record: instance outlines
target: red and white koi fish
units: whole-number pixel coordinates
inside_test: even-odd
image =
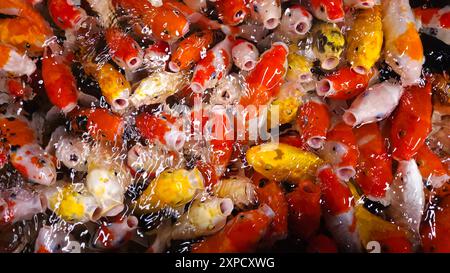
[[[331,164],[336,173],[337,177],[343,181],[347,181],[355,175],[358,155],[358,151],[356,143],[356,139],[351,127],[342,122],[340,122],[333,127],[327,134],[323,150],[321,152],[323,159]]]
[[[343,0],[309,0],[308,3],[311,11],[314,16],[319,19],[328,22],[334,23],[343,21],[345,15],[343,5]]]
[[[382,83],[374,85],[369,88],[358,96],[352,103],[349,109],[347,109],[343,115],[343,119],[346,124],[354,127],[359,125],[381,121],[390,115],[398,105],[404,91],[402,86],[388,82],[382,82]]]
[[[250,9],[252,17],[259,22],[263,24],[265,28],[270,30],[276,28],[280,24],[280,20],[282,15],[281,6],[280,0],[250,0]]]
[[[136,125],[142,137],[152,142],[157,141],[164,145],[168,148],[172,150],[180,150],[184,145],[186,137],[180,126],[182,124],[177,123],[177,119],[169,115],[163,114],[160,116],[156,116],[149,113],[144,112],[136,117]]]
[[[200,93],[207,89],[215,87],[218,81],[224,77],[228,73],[231,68],[232,64],[231,52],[231,48],[234,42],[234,38],[231,36],[227,36],[224,40],[219,43],[211,49],[207,51],[205,58],[201,59],[197,64],[194,69],[194,70],[190,86],[191,90],[196,93]]]
[[[67,61],[61,56],[57,56],[56,53],[52,53],[50,49],[46,47],[42,64],[42,75],[46,92],[51,103],[63,111],[64,113],[68,113],[74,109],[77,105],[79,92],[76,86],[76,81],[69,66]]]
[[[422,42],[416,29],[414,15],[408,0],[388,0],[382,2],[383,27],[384,35],[385,61],[395,72],[401,76],[402,85],[406,86],[409,85],[418,84],[420,79],[424,58]]]
[[[372,75],[370,74],[365,75],[356,73],[349,67],[343,67],[324,78],[316,83],[316,91],[318,95],[327,98],[345,100],[355,97],[365,90],[368,87],[369,81]]]
[[[118,28],[114,27],[109,27],[106,31],[105,37],[110,50],[110,54],[115,63],[121,67],[133,72],[135,70],[143,63],[144,52],[136,41],[131,37],[127,34],[123,32]]]
[[[328,129],[330,125],[330,116],[329,111],[327,107],[324,103],[317,99],[313,99],[305,103],[300,106],[297,119],[297,124],[300,130],[300,135],[302,142],[307,144],[310,147],[314,149],[318,149],[323,147],[326,137]]]
[[[290,37],[296,37],[300,38],[308,33],[312,26],[313,16],[309,13],[307,9],[299,5],[293,5],[285,10],[281,20],[280,29],[282,32]]]
[[[400,100],[399,105],[392,118],[390,137],[393,158],[397,160],[409,160],[415,156],[417,152],[424,144],[426,138],[431,131],[432,102],[431,99],[431,84],[428,80],[424,87],[416,86],[411,86],[406,89]]]
[[[222,20],[224,24],[234,26],[242,23],[250,11],[246,0],[218,0],[214,2],[214,3],[218,11],[218,17]]]
[[[138,225],[138,219],[134,216],[130,215],[123,218],[123,220],[121,216],[116,216],[117,219],[111,223],[105,223],[100,226],[93,238],[94,238],[93,243],[95,247],[103,249],[115,249],[121,246],[132,238],[133,232],[137,229]]]
[[[393,180],[392,169],[392,161],[386,150],[384,139],[381,134],[380,129],[376,123],[372,123],[354,129],[355,136],[357,140],[359,155],[356,175],[355,179],[365,195],[371,200],[379,202],[387,206],[389,202],[386,197],[386,192]]]
[[[24,220],[29,220],[36,214],[45,212],[46,208],[46,202],[45,198],[41,195],[37,193],[27,190],[23,188],[9,188],[11,189],[4,190],[0,192],[0,225],[9,223],[13,223]]]
[[[440,188],[446,182],[450,181],[450,177],[448,174],[448,169],[445,168],[440,158],[425,144],[418,150],[418,151],[415,157],[416,162],[419,168],[421,174],[423,178],[431,184],[433,188]]]
[[[329,165],[324,165],[318,169],[318,173],[317,176],[320,184],[324,209],[323,211],[326,225],[328,229],[337,243],[340,249],[347,252],[361,252],[361,243],[357,229],[354,205],[355,201],[350,190],[346,184],[340,181]]]
[[[15,76],[21,76],[25,75],[29,76],[35,72],[36,68],[35,64],[28,56],[24,54],[20,54],[17,50],[10,46],[2,44],[0,44],[0,71],[5,71],[3,72],[9,73]]]
[[[245,71],[249,71],[255,68],[257,62],[259,57],[259,52],[255,45],[249,42],[242,39],[238,39],[234,44],[231,51],[232,56],[234,64],[240,69]]]
[[[204,241],[194,244],[192,248],[192,253],[225,253],[248,252],[255,251],[269,228],[273,218],[274,218],[274,212],[268,205],[264,205],[257,209],[243,212],[242,212],[235,216],[232,220],[228,221],[224,228],[216,234],[206,237]]]
[[[404,160],[399,161],[396,176],[390,188],[391,205],[388,207],[387,213],[396,224],[408,229],[418,236],[425,204],[424,186],[420,172],[414,158],[406,161]]]
[[[64,30],[68,30],[77,29],[87,16],[86,12],[80,7],[75,5],[75,3],[71,0],[49,0],[47,4],[50,16],[55,23],[58,27]]]
[[[37,142],[36,136],[34,131],[30,126],[27,121],[19,117],[14,117],[2,116],[0,119],[0,136],[5,139],[5,144],[4,149],[9,152],[10,162],[22,176],[30,181],[47,186],[53,184],[56,180],[56,169],[52,159]]]
[[[442,8],[425,8],[427,9],[419,8],[415,8],[414,11],[416,22],[419,26],[421,32],[434,36],[449,45],[450,45],[450,6],[448,5]]]

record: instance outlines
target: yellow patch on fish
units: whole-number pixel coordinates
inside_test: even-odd
[[[67,221],[73,221],[84,217],[85,210],[84,205],[79,201],[80,194],[76,191],[74,189],[71,185],[67,185],[62,188],[61,192],[59,192],[52,197],[49,201],[49,207],[59,216],[63,219]]]

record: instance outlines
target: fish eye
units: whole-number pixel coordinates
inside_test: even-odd
[[[240,10],[236,12],[234,17],[237,19],[241,18],[243,16],[243,12],[244,11]]]
[[[179,15],[180,15],[180,12],[179,11],[175,9],[174,11],[173,9],[174,14]]]

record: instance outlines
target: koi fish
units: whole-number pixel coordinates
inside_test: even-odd
[[[313,42],[312,46],[315,57],[319,59],[321,64],[321,67],[326,70],[332,70],[339,64],[339,60],[344,48],[345,43],[345,39],[341,31],[335,24],[325,23],[320,23],[313,27],[312,32]]]
[[[386,190],[391,184],[393,179],[392,170],[392,162],[390,157],[387,153],[383,138],[380,129],[376,123],[372,123],[360,127],[353,130],[356,138],[359,152],[359,156],[356,175],[355,179],[358,184],[366,196],[371,200],[378,201],[387,205],[386,201]]]
[[[140,67],[143,61],[144,52],[136,41],[131,37],[127,34],[123,32],[118,28],[114,27],[111,27],[106,30],[105,36],[107,44],[110,50],[110,54],[115,63],[121,67],[126,69],[130,71],[133,71]]]
[[[70,128],[71,132],[84,133],[88,133],[93,139],[101,141],[108,141],[112,143],[121,143],[124,130],[124,122],[123,118],[111,112],[107,109],[101,108],[95,108],[93,109],[86,108],[73,111],[69,114]]]
[[[345,16],[343,5],[343,0],[309,0],[308,3],[311,11],[314,16],[319,19],[327,22],[334,23],[340,22],[344,20],[344,14]]]
[[[116,112],[121,111],[125,109],[129,106],[129,98],[131,90],[131,85],[126,79],[124,75],[117,70],[112,64],[106,63],[104,65],[100,65],[89,62],[91,61],[87,61],[82,65],[86,73],[94,78],[98,83],[102,94],[105,98],[106,102],[111,105],[112,110]]]
[[[342,122],[340,122],[331,129],[327,134],[323,149],[319,152],[324,160],[332,165],[337,177],[341,180],[346,181],[355,176],[358,156],[358,151],[356,143],[356,139],[351,127]]]
[[[263,24],[265,28],[269,30],[274,29],[280,24],[280,19],[282,15],[281,9],[281,5],[280,0],[253,0],[249,2],[251,6],[250,9],[250,13],[253,19]]]
[[[230,198],[232,201],[236,209],[243,210],[253,207],[257,204],[258,196],[256,192],[256,188],[250,179],[244,176],[234,176],[229,178],[220,180],[217,184],[212,187],[212,192],[219,197],[224,198]]]
[[[280,90],[276,98],[271,103],[268,110],[267,121],[267,125],[272,127],[292,122],[296,119],[299,107],[302,103],[302,96],[304,95],[304,91],[294,82],[285,82],[280,88]],[[278,124],[273,120],[276,116],[278,120]]]
[[[68,232],[66,232],[58,227],[52,225],[48,226],[44,225],[39,230],[34,247],[34,253],[65,253],[72,252],[73,249],[69,249],[71,241],[70,240],[70,236]]]
[[[162,172],[165,168],[175,168],[180,167],[181,159],[170,151],[165,150],[164,148],[158,145],[152,145],[144,146],[138,143],[129,149],[127,156],[127,166],[136,173],[141,172],[147,173],[150,177],[154,178],[155,174]]]
[[[388,214],[395,223],[411,231],[416,235],[418,235],[425,204],[424,187],[419,169],[414,159],[406,161],[403,160],[398,162],[397,172],[394,180],[390,188],[391,204],[387,212]]]
[[[180,150],[184,146],[185,140],[185,135],[179,125],[177,125],[177,119],[169,115],[163,114],[159,117],[145,112],[136,117],[136,126],[140,133],[142,137],[143,137],[151,142],[158,141],[165,146],[170,149],[175,150]]]
[[[277,181],[283,181],[285,180],[296,181],[312,175],[316,170],[322,160],[314,154],[286,144],[268,143],[267,143],[251,147],[246,154],[246,158],[250,166],[251,166],[259,173],[269,179]]]
[[[138,225],[138,219],[134,216],[130,215],[122,218],[123,217],[117,216],[118,219],[111,223],[105,223],[100,226],[95,233],[93,243],[95,247],[103,249],[115,249],[121,246],[125,243],[131,239],[133,232],[137,229]]]
[[[25,220],[29,220],[36,214],[45,212],[46,208],[46,201],[44,197],[38,193],[30,191],[24,188],[11,188],[6,190],[2,190],[0,193],[0,225],[14,223]]]
[[[189,68],[193,65],[198,62],[202,59],[202,55],[208,50],[211,45],[213,41],[213,33],[208,30],[193,33],[179,43],[178,47],[172,55],[169,64],[169,69],[174,72],[177,72],[181,70],[185,70]]]
[[[323,200],[325,223],[328,229],[332,234],[340,249],[347,252],[360,252],[361,248],[354,208],[354,200],[350,190],[347,185],[342,183],[329,165],[324,165],[318,169],[318,178]]]
[[[49,0],[47,4],[50,16],[56,25],[60,28],[64,30],[77,29],[87,16],[86,12],[80,7],[75,5],[72,0]]]
[[[0,43],[10,45],[14,47],[21,53],[27,53],[28,55],[35,56],[41,55],[44,49],[44,44],[49,37],[39,29],[33,22],[26,18],[18,17],[16,18],[10,18],[0,19]]]
[[[321,194],[320,187],[309,180],[303,180],[298,182],[294,190],[286,195],[286,199],[289,207],[289,213],[288,220],[290,233],[294,235],[294,237],[304,240],[310,239],[318,230],[320,226],[321,212],[320,200]]]
[[[238,39],[234,44],[231,50],[231,53],[234,64],[240,69],[244,71],[249,71],[254,69],[258,60],[259,56],[259,52],[255,45],[242,39]]]
[[[383,1],[382,9],[383,19],[383,30],[385,37],[385,61],[393,70],[401,76],[401,81],[404,86],[411,85],[419,83],[422,67],[424,60],[423,49],[421,40],[415,26],[414,16],[408,0],[388,1]]]
[[[280,27],[281,32],[288,36],[292,38],[295,37],[299,38],[307,34],[310,30],[312,26],[312,22],[313,18],[311,14],[303,7],[299,5],[293,5],[285,10],[281,20]]]
[[[259,208],[254,210],[246,211],[240,213],[227,223],[223,229],[217,233],[208,237],[207,236],[203,242],[195,243],[192,247],[192,253],[225,253],[248,252],[255,251],[257,248],[259,243],[265,235],[274,217],[274,213],[270,207],[266,205],[264,205]]]
[[[391,115],[401,99],[404,90],[400,85],[387,82],[383,82],[372,86],[358,96],[352,103],[349,109],[345,110],[343,116],[343,120],[347,125],[355,127],[361,125],[380,121]]]
[[[258,201],[261,204],[265,204],[269,206],[273,211],[275,215],[270,226],[265,235],[263,240],[263,244],[267,247],[271,246],[277,241],[282,240],[286,238],[288,234],[288,204],[284,193],[280,186],[277,182],[271,181],[260,181],[257,187]]]
[[[441,200],[436,208],[431,211],[430,215],[433,215],[433,217],[429,217],[428,222],[424,222],[421,228],[421,235],[423,251],[427,253],[450,253],[450,241],[448,236],[447,236],[450,231],[449,221],[450,197],[447,197]]]
[[[314,79],[311,70],[313,67],[313,62],[307,57],[303,55],[296,54],[296,47],[290,47],[290,52],[287,59],[288,61],[288,70],[286,75],[286,79],[290,81],[294,81],[299,83],[308,82]]]
[[[330,117],[328,109],[326,105],[322,102],[318,100],[313,99],[303,104],[299,109],[297,120],[297,124],[300,130],[300,135],[302,142],[307,144],[310,147],[314,149],[318,149],[323,147],[326,137],[328,129],[330,125]]]
[[[407,88],[401,98],[396,112],[392,118],[392,123],[390,135],[390,139],[392,147],[392,155],[394,159],[401,160],[410,160],[424,144],[426,138],[431,130],[431,117],[432,113],[431,92],[431,84],[428,80],[424,87],[412,86]]]
[[[66,133],[55,143],[55,155],[58,161],[62,163],[67,167],[81,172],[87,172],[87,162],[89,154],[91,149],[90,145],[79,137],[75,136],[71,136]]]
[[[18,99],[26,101],[31,100],[35,97],[36,94],[34,93],[32,88],[19,78],[2,78],[4,77],[0,78],[0,89],[3,92],[7,93],[11,98],[15,100]]]
[[[239,24],[243,22],[249,12],[249,9],[245,0],[218,0],[213,3],[216,7],[218,12],[218,16],[224,24],[234,26]]]
[[[27,55],[21,54],[12,47],[6,45],[0,44],[0,71],[5,71],[3,72],[9,73],[15,76],[21,76],[25,75],[29,76],[35,72],[36,68],[35,64]]]
[[[224,40],[219,43],[211,49],[206,52],[206,56],[198,62],[194,69],[193,74],[191,81],[190,87],[192,91],[196,93],[200,93],[207,89],[215,87],[218,81],[224,77],[228,73],[231,68],[232,64],[231,52],[231,48],[234,42],[234,38],[231,36],[227,36]]]
[[[194,198],[197,191],[204,189],[204,180],[200,171],[196,168],[189,171],[185,169],[168,169],[164,171],[157,177],[151,181],[149,185],[139,198],[137,202],[139,211],[144,212],[154,212],[167,207],[177,208],[186,204]]]
[[[353,71],[359,74],[368,74],[371,70],[371,69],[380,57],[383,41],[383,28],[381,16],[381,8],[377,6],[373,8],[358,11],[352,25],[347,34],[347,42],[348,44],[346,57],[350,64]]]
[[[272,43],[272,47],[263,53],[255,67],[247,76],[245,80],[246,88],[243,95],[241,96],[239,104],[245,107],[249,105],[256,105],[254,106],[266,105],[276,94],[273,93],[281,84],[284,77],[285,77],[287,70],[287,58],[289,51],[286,45],[280,42]]]
[[[343,67],[324,78],[316,83],[316,91],[318,95],[327,98],[345,100],[355,97],[365,90],[368,86],[371,74],[358,74],[352,69],[348,67]]]
[[[2,116],[0,119],[0,134],[5,141],[7,151],[9,151],[10,158],[10,162],[24,178],[36,183],[48,186],[52,184],[56,181],[56,169],[51,157],[43,149],[37,142],[37,139],[35,133],[26,120],[18,117],[14,117]]]
[[[206,198],[198,199],[200,198],[195,199],[184,214],[177,221],[172,228],[170,236],[172,240],[185,240],[214,234],[220,231],[225,226],[227,218],[232,212],[234,207],[231,199],[225,198],[219,198],[211,196]]]
[[[417,151],[415,159],[422,177],[426,180],[431,184],[433,188],[440,188],[446,182],[450,181],[450,177],[448,174],[448,169],[446,169],[438,156],[425,144]]]
[[[430,35],[434,36],[442,41],[448,45],[450,45],[450,8],[448,5],[442,8],[429,8],[425,9],[421,8],[415,8],[414,11],[416,21],[420,26],[420,31]]]

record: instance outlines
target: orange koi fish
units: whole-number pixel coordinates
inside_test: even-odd
[[[311,11],[315,17],[321,20],[334,23],[343,21],[345,13],[343,7],[343,0],[309,0],[309,4]]]
[[[196,32],[190,35],[185,39],[180,42],[177,48],[171,57],[171,61],[169,63],[169,69],[174,72],[187,69],[201,60],[201,54],[209,49],[213,41],[213,33],[207,29],[206,31],[202,31]]]
[[[421,228],[421,234],[423,251],[427,253],[450,253],[450,238],[448,235],[450,231],[450,197],[447,197],[440,201],[438,205],[429,215],[433,215],[433,217],[428,217],[428,221],[424,221]]]
[[[73,29],[77,29],[80,23],[84,21],[87,16],[86,12],[80,7],[76,6],[71,0],[49,0],[47,4],[50,16],[52,17],[52,19],[58,27],[64,30]]]
[[[44,33],[33,22],[26,18],[20,17],[16,18],[12,18],[0,19],[0,43],[8,44],[17,48],[19,52],[34,56],[41,55],[43,51],[45,42],[49,37]]]
[[[51,103],[60,109],[65,113],[69,113],[71,111],[77,106],[78,96],[79,93],[76,86],[76,81],[72,73],[71,69],[62,56],[57,56],[51,53],[51,49],[45,48],[44,57],[42,63],[42,75],[46,92]]]
[[[439,188],[446,182],[450,181],[450,178],[448,174],[448,169],[445,168],[440,158],[425,144],[417,151],[415,158],[418,167],[421,174],[424,179],[429,181],[431,185],[435,188]]]
[[[156,116],[149,113],[144,112],[136,117],[136,126],[143,137],[151,142],[158,141],[162,144],[167,146],[170,150],[180,150],[184,146],[185,140],[185,135],[180,127],[176,125],[176,118],[166,114],[162,114],[161,116]]]
[[[227,223],[223,229],[216,234],[206,237],[204,241],[194,244],[192,248],[192,253],[226,253],[249,252],[255,251],[269,228],[273,218],[274,218],[274,213],[270,207],[266,205],[264,205],[258,209],[242,212],[240,213]]]
[[[219,18],[223,21],[224,24],[234,26],[242,23],[249,12],[249,9],[245,0],[219,0],[214,3],[217,9]]]
[[[35,94],[32,88],[19,78],[0,78],[0,90],[3,90],[10,95],[13,99],[17,100],[30,100],[34,98]]]
[[[392,168],[392,162],[390,157],[387,153],[383,138],[377,123],[373,123],[371,124],[367,124],[353,130],[356,138],[359,152],[359,156],[356,177],[356,181],[364,193],[370,200],[383,202],[386,195],[386,190],[393,181]]]
[[[322,102],[318,100],[311,100],[300,106],[300,107],[297,119],[297,124],[300,130],[300,134],[302,141],[310,147],[314,149],[318,149],[323,147],[326,137],[328,129],[330,125],[330,117],[328,109],[326,105]]]
[[[110,54],[112,58],[119,66],[128,70],[133,71],[139,67],[143,62],[144,52],[136,41],[131,37],[127,34],[123,32],[118,28],[114,27],[111,27],[106,30],[105,38],[108,46],[110,50]]]
[[[398,160],[408,160],[412,158],[422,146],[431,129],[432,102],[431,101],[431,82],[429,80],[424,87],[416,86],[409,86],[403,93],[396,111],[393,116],[390,137],[392,148],[392,156]]]
[[[356,143],[356,139],[351,127],[342,122],[341,122],[336,125],[328,132],[324,146],[324,148],[321,152],[325,160],[331,164],[336,172],[337,177],[343,181],[347,181],[355,175],[358,156],[358,151]]]

